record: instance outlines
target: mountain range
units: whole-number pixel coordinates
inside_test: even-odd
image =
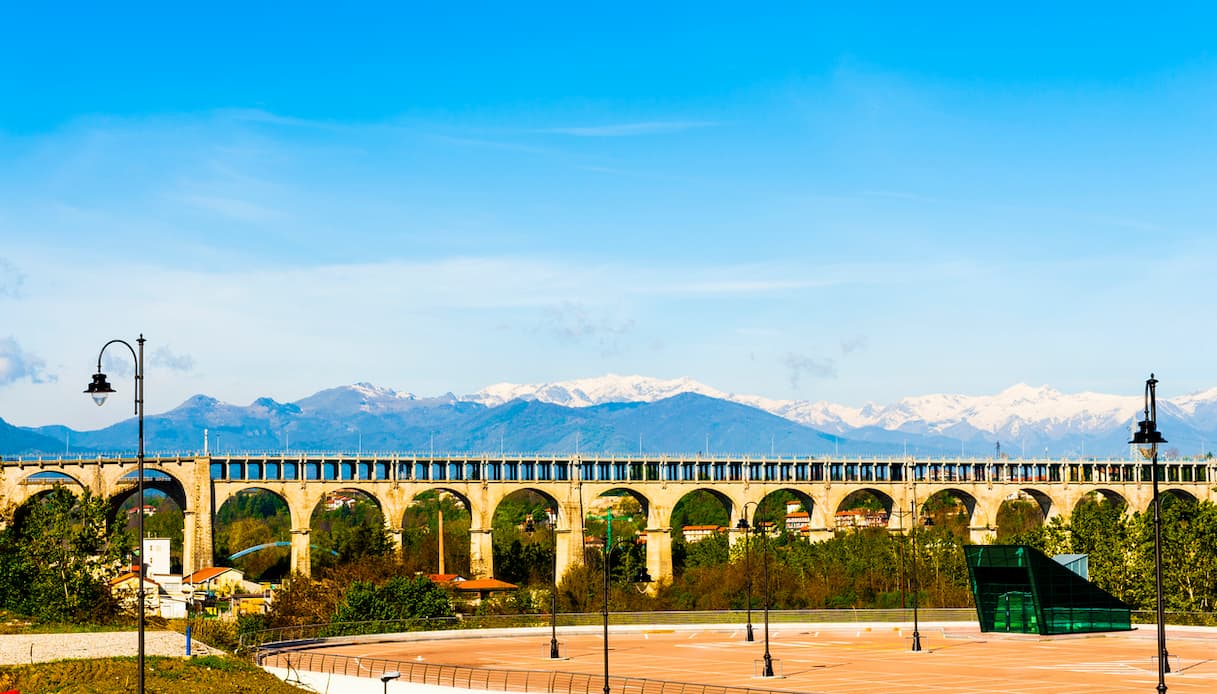
[[[990,456],[1000,452],[1014,456],[1126,456],[1129,431],[1144,405],[1140,395],[1065,394],[1051,388],[1016,385],[992,396],[937,394],[906,398],[885,406],[871,403],[858,407],[724,392],[688,378],[664,380],[639,376],[609,376],[543,384],[496,384],[466,396],[423,397],[365,383],[330,388],[289,404],[263,397],[244,407],[203,395],[195,395],[170,411],[145,417],[146,448],[150,453],[200,451],[206,441],[211,452],[330,451],[668,453],[834,455]],[[15,427],[0,420],[0,455],[45,455],[131,451],[138,434],[134,418],[94,431],[75,431],[63,426]],[[1206,450],[1208,440],[1217,440],[1217,388],[1158,402],[1158,423],[1176,450],[1190,456]]]

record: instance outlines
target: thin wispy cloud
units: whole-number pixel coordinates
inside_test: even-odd
[[[175,199],[181,202],[201,210],[237,221],[246,222],[266,222],[280,219],[283,215],[277,210],[246,200],[231,197],[191,194],[179,196]]]
[[[175,371],[184,372],[191,371],[195,366],[194,358],[188,354],[176,354],[170,348],[163,346],[158,348],[151,354],[150,364],[154,366],[160,367]]]
[[[541,133],[567,135],[579,137],[627,137],[680,132],[695,129],[714,127],[720,124],[710,121],[648,121],[646,122],[622,123],[593,126],[580,126],[548,128],[537,131]]]
[[[594,310],[582,304],[573,302],[564,302],[556,306],[550,307],[546,312],[547,321],[546,328],[559,338],[577,343],[591,343],[599,350],[602,356],[613,356],[622,353],[621,338],[632,330],[635,324],[633,320],[610,315],[606,312]]]
[[[7,385],[26,378],[33,383],[45,383],[57,381],[56,377],[46,371],[45,361],[39,357],[23,350],[15,338],[11,336],[6,338],[0,338],[0,386]]]
[[[21,288],[25,280],[25,275],[13,264],[4,258],[0,258],[0,297],[6,297],[15,299],[21,297]]]
[[[797,389],[802,378],[806,377],[818,379],[836,379],[837,373],[835,359],[795,353],[788,353],[783,359],[783,363],[788,371],[788,378],[792,389]]]
[[[753,279],[741,280],[731,280],[716,280],[681,282],[656,286],[649,289],[649,293],[664,294],[708,295],[755,294],[788,291],[835,285],[835,281],[820,280]]]
[[[865,349],[869,339],[863,335],[858,335],[846,339],[842,339],[840,347],[843,356],[848,356]]]

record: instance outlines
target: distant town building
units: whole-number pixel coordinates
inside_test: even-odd
[[[888,516],[886,512],[867,509],[851,509],[837,512],[834,517],[836,528],[843,528],[887,527],[888,522]]]
[[[802,511],[797,511],[792,513],[788,512],[785,518],[785,527],[787,531],[794,532],[801,532],[809,527],[810,523],[809,513]]]
[[[356,497],[337,493],[328,495],[325,499],[325,509],[328,511],[334,511],[343,508],[351,508],[357,501]]]
[[[726,530],[725,526],[711,525],[692,525],[682,527],[681,532],[684,539],[688,543],[697,542],[714,536]]]

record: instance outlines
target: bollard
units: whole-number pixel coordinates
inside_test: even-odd
[[[186,639],[185,652],[186,656],[191,656],[191,632],[192,626],[189,624],[187,624],[185,633]]]

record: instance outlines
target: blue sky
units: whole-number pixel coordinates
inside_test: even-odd
[[[105,340],[148,336],[148,411],[166,410],[199,391],[242,405],[263,394],[289,401],[333,385],[362,381],[423,394],[466,393],[498,381],[542,382],[614,373],[692,377],[727,391],[858,404],[932,392],[993,393],[1020,382],[1072,391],[1137,392],[1150,369],[1159,372],[1164,397],[1216,386],[1212,289],[1217,203],[1217,66],[1210,8],[1022,5],[1008,11],[873,4],[842,10],[790,2],[743,10],[736,4],[494,5],[425,3],[407,8],[216,4],[203,9],[67,6],[10,9],[0,36],[0,409],[11,423],[103,426],[123,415],[93,407],[81,393]]]

